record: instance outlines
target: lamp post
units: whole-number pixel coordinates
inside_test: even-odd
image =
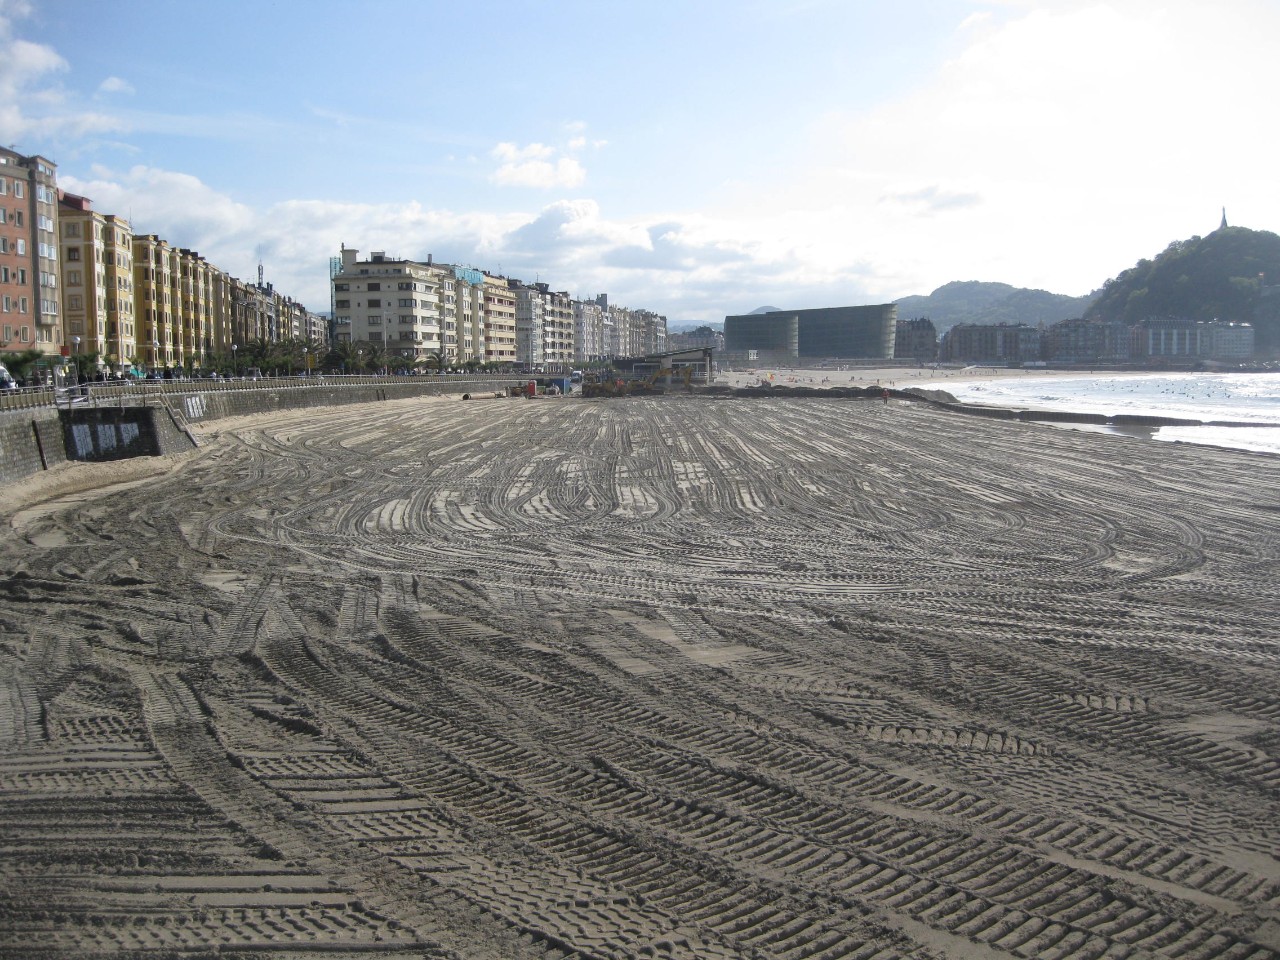
[[[237,358],[238,344],[232,342],[231,347],[233,354],[233,377],[238,377],[238,367]]]
[[[152,342],[153,352],[152,364],[154,373],[158,375],[158,354],[159,340],[153,338]]]
[[[304,362],[304,366],[305,376],[310,377],[310,354],[308,346],[303,348]]]
[[[79,346],[82,339],[78,336],[72,336],[73,350],[71,358],[75,376],[75,385],[79,386],[79,373],[78,362]]]

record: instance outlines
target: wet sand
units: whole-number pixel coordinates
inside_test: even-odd
[[[184,956],[462,958],[556,957],[815,958],[1264,958],[1280,956],[1280,537],[1280,458],[971,418],[908,403],[669,396],[620,400],[411,400],[213,423],[200,450],[180,458],[64,468],[0,495],[0,957]]]

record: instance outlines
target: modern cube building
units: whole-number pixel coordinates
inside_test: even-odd
[[[731,358],[754,359],[763,362],[790,364],[827,359],[893,359],[897,308],[895,304],[883,304],[769,312],[725,317],[725,351]]]

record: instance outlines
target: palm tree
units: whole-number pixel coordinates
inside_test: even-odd
[[[374,373],[385,367],[388,360],[388,354],[382,342],[378,341],[363,341],[358,345],[358,350],[362,355],[362,366]]]

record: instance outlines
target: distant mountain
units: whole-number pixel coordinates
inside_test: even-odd
[[[762,306],[750,311],[750,315],[755,315],[773,312],[777,312],[781,309],[773,306]]]
[[[1194,236],[1184,241],[1175,241],[1153,260],[1142,260],[1105,284],[1086,314],[1088,318],[1133,323],[1152,317],[1171,317],[1195,320],[1247,321],[1255,325],[1256,348],[1260,353],[1280,349],[1280,298],[1274,295],[1280,280],[1280,235],[1239,227],[1223,227],[1204,237]]]
[[[941,286],[927,296],[907,296],[896,301],[899,319],[928,317],[940,335],[958,323],[992,324],[1005,323],[1025,323],[1033,325],[1083,317],[1094,296],[1072,297],[995,282],[955,281]]]

